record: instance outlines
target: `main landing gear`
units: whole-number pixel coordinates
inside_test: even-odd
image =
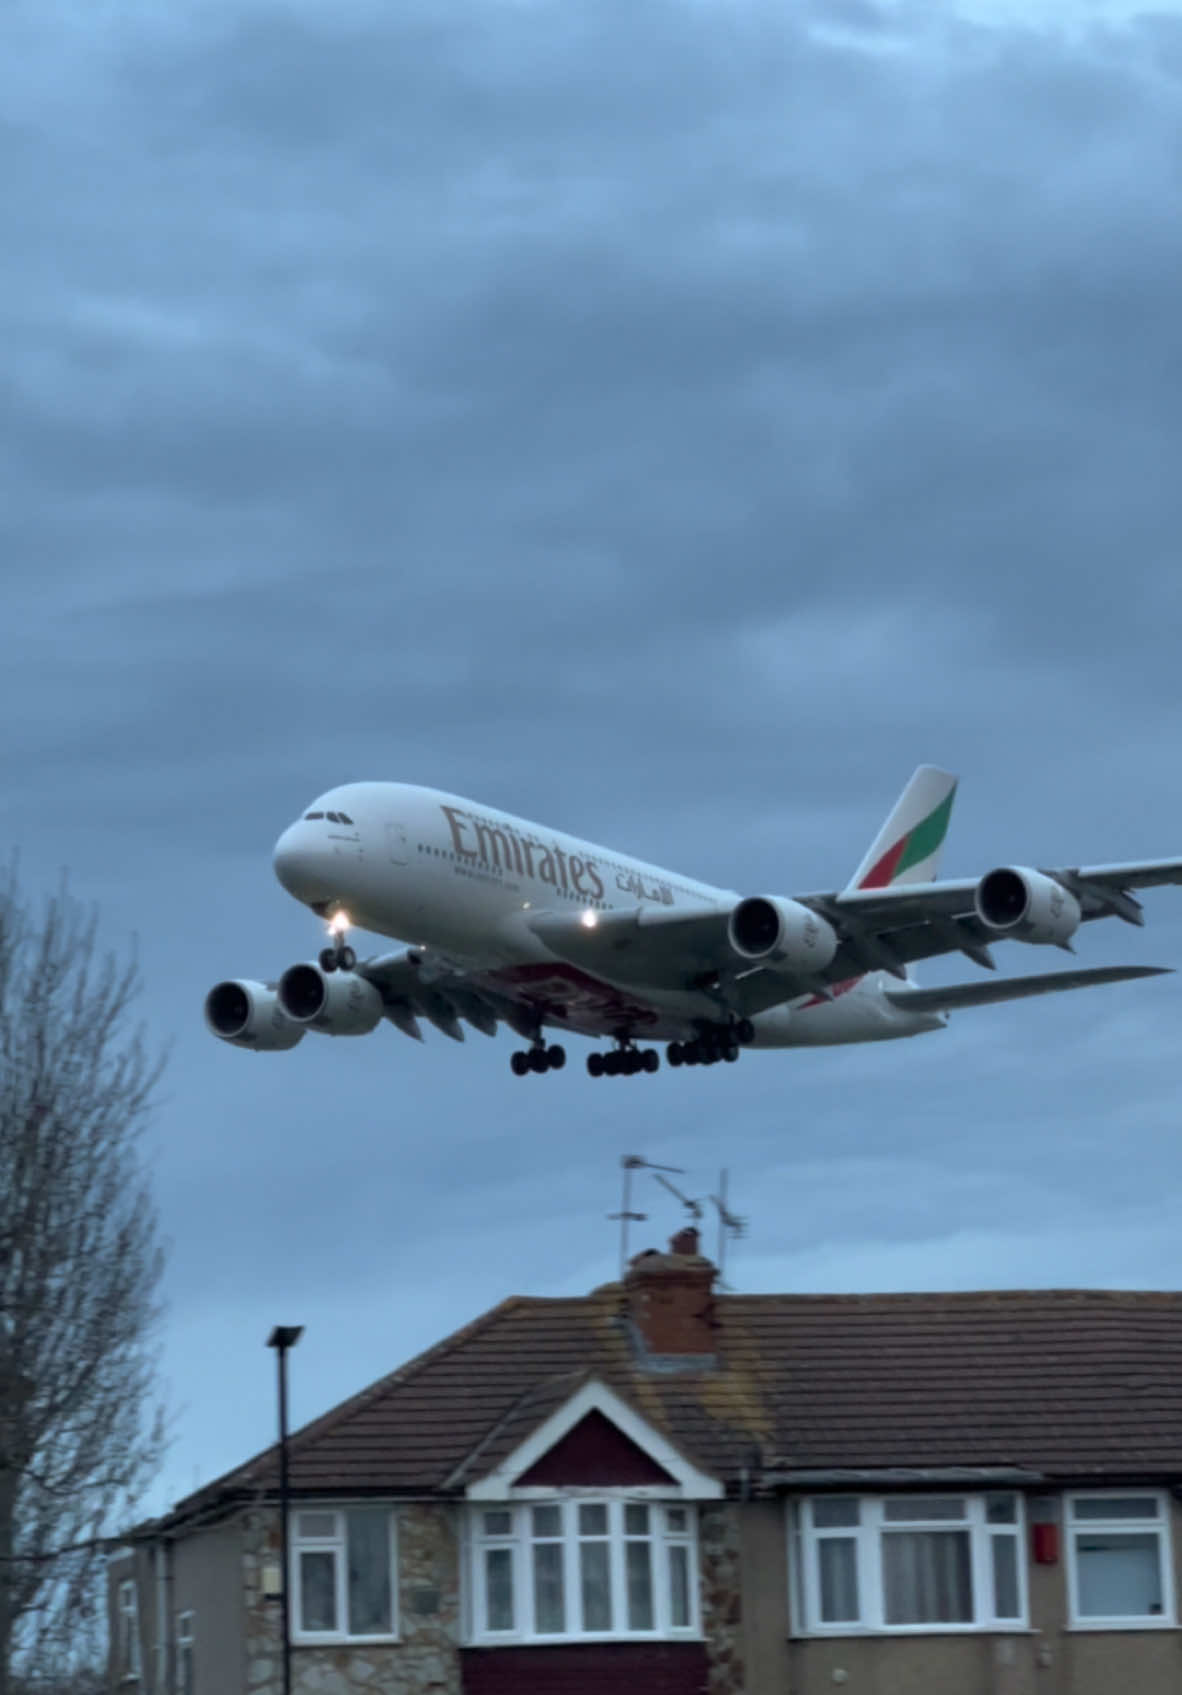
[[[709,1065],[722,1061],[733,1063],[738,1060],[742,1046],[750,1045],[756,1032],[750,1019],[742,1018],[727,1026],[706,1028],[695,1040],[687,1043],[671,1042],[667,1050],[669,1065],[676,1067],[682,1065]]]
[[[567,1060],[565,1050],[561,1045],[555,1044],[547,1046],[539,1040],[530,1049],[516,1051],[511,1055],[510,1062],[511,1070],[515,1076],[522,1077],[530,1073],[542,1074],[550,1070],[561,1070]]]
[[[318,957],[319,966],[324,973],[330,974],[338,970],[352,971],[357,963],[356,953],[346,940],[349,923],[348,915],[340,910],[332,918],[329,925],[329,932],[333,939],[332,943],[321,950]]]
[[[660,1056],[656,1049],[637,1050],[629,1041],[621,1041],[616,1048],[606,1053],[592,1052],[587,1059],[587,1070],[592,1077],[649,1074],[656,1073],[660,1065]]]

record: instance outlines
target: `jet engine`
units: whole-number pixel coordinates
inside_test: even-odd
[[[350,971],[325,973],[316,964],[302,963],[290,967],[280,978],[278,989],[279,1002],[285,1014],[298,1025],[332,1035],[362,1035],[372,1032],[383,1016],[383,1004],[380,992],[367,980]]]
[[[218,1038],[240,1047],[257,1051],[275,1051],[293,1048],[302,1038],[305,1030],[293,1022],[281,1007],[275,989],[252,980],[227,980],[216,985],[206,996],[204,1011],[207,1026]]]
[[[740,958],[795,972],[810,973],[824,970],[833,960],[839,945],[839,936],[825,919],[801,903],[778,897],[750,897],[739,902],[730,915],[728,933],[731,948]]]
[[[991,871],[980,880],[974,895],[975,910],[982,924],[999,936],[1035,944],[1060,945],[1070,940],[1082,921],[1081,907],[1075,897],[1058,882],[1037,871],[1022,867],[1003,867]]]

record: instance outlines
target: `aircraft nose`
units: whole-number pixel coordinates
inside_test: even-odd
[[[273,867],[277,878],[285,889],[297,899],[306,900],[314,894],[315,870],[313,853],[302,824],[298,823],[288,827],[277,840],[273,852]]]

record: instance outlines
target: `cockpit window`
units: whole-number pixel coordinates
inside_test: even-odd
[[[326,820],[338,823],[341,821],[338,813],[331,811],[325,813]]]
[[[352,826],[354,822],[350,816],[342,812],[337,814],[338,819],[342,823]]]
[[[305,821],[312,820],[318,820],[324,818],[324,813],[317,811],[312,811],[305,815]]]

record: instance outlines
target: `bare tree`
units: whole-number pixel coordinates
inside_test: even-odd
[[[103,1541],[121,1516],[131,1513],[163,1450],[162,1418],[152,1403],[156,1363],[154,1341],[162,1260],[154,1208],[139,1146],[162,1062],[148,1053],[142,1029],[130,1024],[130,1008],[139,986],[137,960],[98,952],[95,913],[84,910],[63,886],[35,919],[12,869],[0,875],[0,1695],[11,1695],[16,1668],[40,1676],[71,1667],[92,1632]]]

